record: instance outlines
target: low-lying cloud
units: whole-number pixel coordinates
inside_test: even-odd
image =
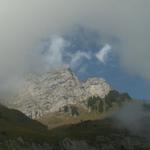
[[[116,125],[122,127],[122,126],[129,130],[130,131],[135,134],[139,134],[146,137],[150,140],[150,136],[149,132],[150,132],[149,128],[150,120],[150,104],[142,104],[138,103],[136,104],[129,104],[125,106],[118,112],[113,115],[115,122],[116,120]]]
[[[43,69],[43,58],[41,58],[41,52],[36,48],[41,40],[42,39],[54,35],[62,35],[70,29],[77,24],[97,30],[106,43],[108,42],[105,37],[114,36],[119,38],[121,45],[117,51],[120,57],[121,63],[123,67],[130,72],[137,74],[149,80],[150,80],[150,41],[150,20],[149,16],[150,12],[150,1],[148,0],[143,1],[139,0],[128,0],[124,1],[116,0],[77,0],[73,1],[69,0],[45,0],[39,1],[35,0],[25,1],[15,0],[11,1],[7,0],[0,0],[0,70],[0,85],[3,85],[10,80],[15,78],[16,80],[23,75],[36,69]],[[58,48],[63,49],[64,47],[62,39],[59,39],[58,43],[53,42],[47,55],[51,60],[46,60],[49,64],[51,69],[52,67],[61,64],[62,59],[61,52]]]
[[[67,43],[63,38],[58,36],[55,36],[50,39],[51,42],[47,51],[44,55],[43,61],[45,61],[45,65],[47,71],[48,70],[55,68],[61,67],[64,62],[63,63],[63,58],[64,48],[66,47]]]

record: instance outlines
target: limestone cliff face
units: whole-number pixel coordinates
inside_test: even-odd
[[[111,89],[110,85],[103,79],[101,78],[97,79],[99,78],[92,78],[88,79],[85,83],[83,83],[84,90],[85,90],[88,97],[94,96],[98,96],[102,98],[103,98],[108,94]]]
[[[60,108],[66,105],[73,104],[80,104],[84,101],[89,97],[94,96],[99,96],[103,98],[108,94],[111,89],[110,85],[106,83],[103,79],[95,78],[88,79],[87,81],[83,83],[78,80],[78,79],[70,69],[65,67],[61,69],[50,72],[40,75],[30,75],[26,80],[23,88],[15,98],[14,105],[15,108],[21,111],[31,118],[38,118],[50,112],[54,112],[59,111]]]

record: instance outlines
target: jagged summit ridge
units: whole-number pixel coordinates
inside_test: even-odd
[[[45,73],[41,75],[30,75],[30,77],[26,80],[24,85],[23,88],[15,98],[14,105],[15,108],[21,111],[31,118],[38,118],[48,113],[53,112],[59,111],[59,109],[66,105],[74,104],[78,104],[82,105],[82,101],[83,103],[89,97],[94,96],[98,96],[102,98],[103,98],[108,94],[111,89],[111,87],[104,79],[98,78],[91,78],[84,82],[79,81],[79,80],[75,75],[70,68],[66,67],[62,67],[64,68],[54,71]]]

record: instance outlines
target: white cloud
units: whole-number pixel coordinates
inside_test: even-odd
[[[78,67],[81,63],[83,59],[87,59],[90,60],[91,59],[91,55],[90,54],[85,52],[77,51],[75,54],[71,55],[72,59],[71,57],[70,65],[73,69],[74,68]]]
[[[44,61],[46,61],[46,65],[45,63],[47,69],[45,70],[51,70],[49,69],[54,68],[61,67],[64,63],[63,58],[64,48],[66,47],[67,43],[62,37],[58,36],[53,36],[50,40],[51,42],[49,46],[49,48],[47,52],[44,56]]]
[[[101,62],[104,64],[106,64],[107,58],[108,60],[108,56],[111,51],[112,47],[108,44],[106,44],[100,51],[95,54],[96,58]]]

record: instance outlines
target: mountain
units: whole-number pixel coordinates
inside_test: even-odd
[[[115,111],[123,105],[132,101],[132,98],[126,93],[120,93],[112,88],[104,79],[100,78],[90,78],[84,82],[79,80],[75,75],[70,68],[65,67],[54,71],[41,74],[40,75],[32,74],[26,78],[24,85],[18,93],[16,97],[11,101],[11,105],[9,106],[22,112],[32,119],[38,120],[46,125],[50,129],[61,126],[70,124],[71,123],[79,123],[80,121],[93,120],[106,115],[115,110]]]
[[[13,99],[11,107],[15,108],[17,109],[10,109],[0,104],[0,150],[85,150],[146,150],[150,149],[149,141],[150,129],[149,131],[150,119],[150,105],[135,101],[126,93],[121,93],[113,89],[104,79],[98,78],[91,78],[84,82],[81,82],[69,68],[64,68],[39,75],[32,74],[26,78],[24,85]]]
[[[75,75],[70,68],[66,67],[64,67],[64,68],[53,71],[39,75],[32,74],[26,78],[23,88],[19,91],[17,96],[14,99],[13,103],[13,107],[21,111],[31,118],[39,118],[51,112],[57,112],[62,108],[67,105],[79,105],[86,109],[85,104],[88,98],[95,96],[97,96],[101,98],[104,98],[112,89],[111,87],[104,79],[100,78],[91,78],[84,82],[79,81],[79,80]]]

